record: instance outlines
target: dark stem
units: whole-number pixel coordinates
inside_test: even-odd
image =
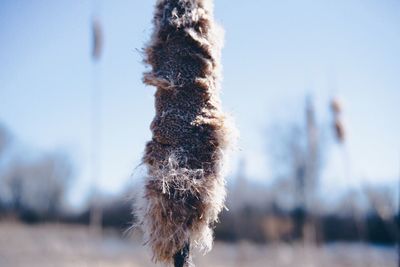
[[[188,241],[183,248],[174,255],[174,266],[177,267],[187,267],[189,263],[190,259],[190,244]]]

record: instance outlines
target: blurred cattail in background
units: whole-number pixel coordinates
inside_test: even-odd
[[[342,110],[342,106],[338,98],[333,98],[331,102],[331,109],[333,114],[334,122],[334,126],[333,124],[336,139],[339,143],[343,143],[345,140],[345,132],[344,127],[341,116]]]
[[[220,65],[221,33],[213,21],[212,0],[159,0],[156,5],[154,20],[154,32],[151,41],[145,50],[146,56],[145,62],[151,66],[152,70],[144,75],[144,83],[157,87],[155,98],[156,115],[151,124],[153,138],[147,144],[143,161],[148,168],[143,195],[138,204],[138,223],[144,232],[146,241],[153,250],[153,260],[168,263],[175,262],[175,266],[186,266],[190,262],[188,253],[191,245],[207,253],[211,248],[213,239],[212,226],[218,219],[218,215],[224,206],[225,192],[225,182],[221,172],[224,153],[228,144],[228,129],[225,116],[222,112],[218,93]]]
[[[96,233],[101,230],[103,217],[102,210],[98,202],[98,194],[96,186],[96,181],[101,177],[101,167],[99,163],[101,156],[101,145],[102,100],[102,90],[100,80],[101,75],[99,62],[101,58],[103,47],[103,33],[99,15],[96,9],[99,8],[99,3],[95,0],[93,1],[94,7],[92,25],[92,49],[93,71],[93,84],[91,100],[91,168],[92,184],[91,193],[90,224],[92,232]]]
[[[102,28],[100,22],[100,20],[96,17],[94,17],[92,21],[92,59],[96,61],[100,59],[102,51],[103,45],[103,37]]]

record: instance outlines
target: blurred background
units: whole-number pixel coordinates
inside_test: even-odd
[[[227,178],[228,195],[227,208],[215,230],[216,245],[208,256],[195,255],[197,266],[394,266],[398,265],[400,164],[400,2],[396,0],[303,1],[239,1],[215,0],[215,17],[225,30],[225,45],[222,59],[224,76],[221,95],[224,108],[235,120],[240,135]],[[140,233],[126,234],[134,219],[131,213],[132,196],[145,173],[140,162],[145,143],[151,136],[149,126],[154,114],[154,88],[142,85],[141,78],[146,68],[142,62],[142,49],[150,37],[154,1],[120,0],[49,1],[1,0],[0,9],[0,266],[153,266],[149,252],[143,248]]]

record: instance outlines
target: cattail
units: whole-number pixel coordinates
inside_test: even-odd
[[[147,143],[143,160],[148,169],[142,196],[137,207],[138,224],[144,233],[146,243],[152,248],[153,260],[171,264],[175,259],[175,264],[181,266],[188,264],[186,257],[190,247],[197,247],[205,253],[212,249],[212,226],[218,219],[218,215],[224,206],[225,192],[225,183],[222,173],[222,165],[229,138],[229,133],[225,116],[222,112],[218,93],[220,68],[221,32],[213,20],[212,0],[158,0],[155,8],[154,23],[154,32],[150,42],[145,51],[145,62],[151,67],[151,71],[144,74],[144,83],[157,87],[155,95],[155,104],[156,114],[151,124],[152,140]],[[186,254],[179,258],[180,253]],[[178,263],[182,260],[186,263]]]
[[[96,61],[100,59],[102,50],[103,42],[103,37],[102,30],[100,22],[97,18],[94,18],[92,22],[92,37],[93,41],[92,46],[92,59]]]
[[[342,107],[338,99],[337,98],[333,98],[331,104],[331,109],[333,114],[334,120],[333,126],[335,134],[336,140],[337,138],[338,142],[343,143],[345,140],[345,131],[341,116],[342,111]]]

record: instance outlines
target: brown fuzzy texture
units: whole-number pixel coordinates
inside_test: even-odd
[[[156,115],[150,126],[154,137],[147,143],[143,160],[148,169],[143,192],[137,208],[138,224],[144,231],[147,244],[152,248],[154,260],[170,264],[174,254],[183,248],[186,242],[207,252],[212,247],[212,226],[218,219],[218,213],[222,210],[225,197],[225,182],[221,172],[224,153],[228,145],[229,133],[225,116],[221,110],[218,91],[219,63],[221,33],[213,22],[212,5],[211,0],[159,0],[156,5],[154,20],[154,33],[150,43],[145,50],[147,64],[151,66],[151,71],[144,74],[144,83],[158,87],[155,96]]]

